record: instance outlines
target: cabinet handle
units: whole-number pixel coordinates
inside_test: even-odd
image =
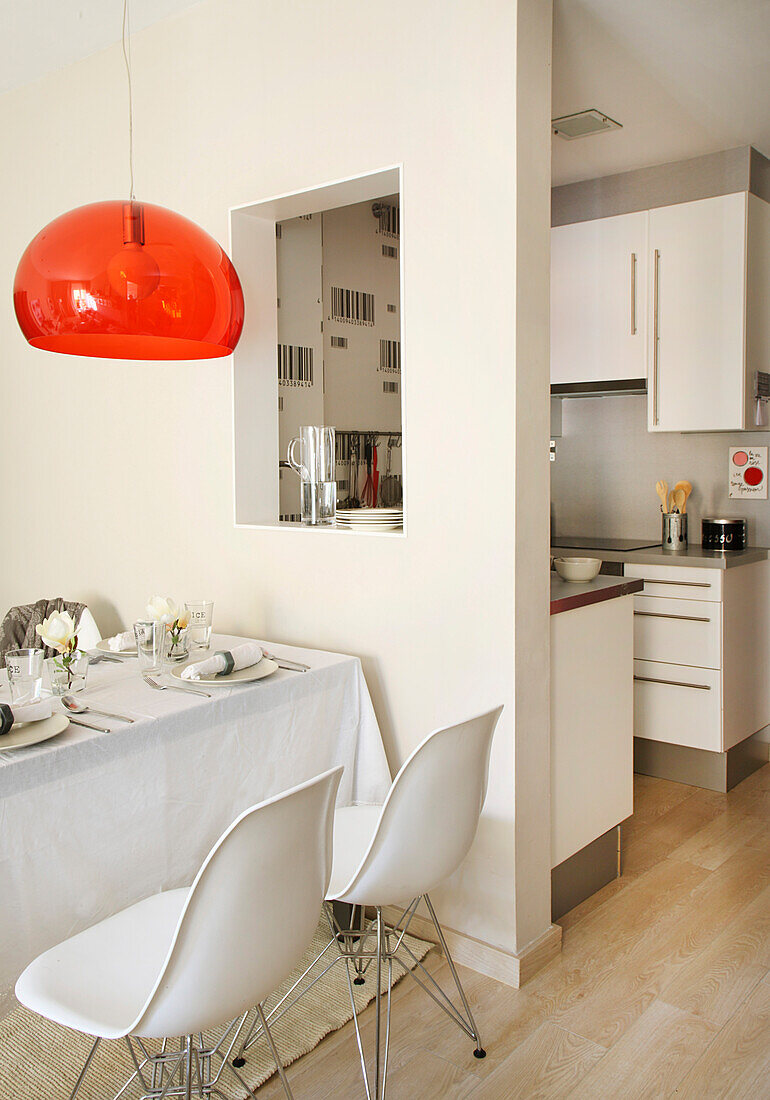
[[[653,377],[652,381],[653,415],[653,426],[659,425],[658,401],[659,335],[659,264],[660,254],[657,248],[654,252],[653,275]]]
[[[636,299],[636,281],[637,259],[636,252],[631,252],[631,336],[637,335]]]
[[[711,584],[708,582],[698,582],[675,580],[670,580],[651,578],[642,578],[647,582],[651,584],[666,585],[673,585],[683,587],[688,587],[711,588]]]
[[[634,675],[634,681],[646,682],[671,686],[677,686],[686,688],[690,688],[698,690],[712,690],[710,685],[697,684],[647,677]]]
[[[661,613],[638,611],[635,610],[633,615],[643,617],[654,617],[664,619],[669,619],[708,623],[712,621],[709,617],[702,617]]]

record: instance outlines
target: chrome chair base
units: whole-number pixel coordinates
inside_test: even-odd
[[[385,922],[381,908],[375,909],[375,916],[367,921],[362,906],[352,906],[350,927],[341,926],[330,903],[324,909],[330,932],[330,940],[263,1020],[255,1016],[232,1064],[237,1069],[244,1065],[246,1053],[263,1032],[263,1024],[274,1023],[335,965],[344,962],[366,1097],[370,1100],[384,1100],[387,1081],[387,1068],[390,1040],[391,995],[394,963],[410,976],[474,1043],[473,1056],[480,1059],[486,1056],[473,1015],[445,938],[429,896],[423,895],[413,899],[394,926]],[[455,1004],[405,942],[407,931],[421,900],[425,903],[436,931],[438,942],[448,963],[461,1007]],[[375,995],[376,1031],[373,1076],[369,1076],[355,1005],[354,986],[364,984],[373,961],[375,965],[376,991]],[[298,989],[302,983],[320,963],[321,968],[304,988]],[[383,968],[387,968],[387,988],[382,990]],[[383,1001],[385,1020],[384,1042],[382,1035]]]
[[[151,1053],[143,1040],[136,1037],[124,1038],[135,1070],[111,1100],[120,1100],[133,1085],[133,1096],[138,1088],[142,1090],[137,1100],[171,1100],[178,1097],[187,1100],[228,1100],[220,1086],[224,1075],[230,1074],[244,1091],[244,1096],[257,1100],[256,1093],[247,1083],[231,1060],[232,1053],[241,1038],[251,1011],[228,1024],[215,1046],[207,1045],[201,1034],[187,1036],[174,1046],[164,1039],[159,1053]],[[255,1018],[259,1023],[259,1034],[266,1037],[288,1100],[294,1099],[261,1005],[256,1008]],[[69,1099],[76,1100],[101,1040],[96,1037]]]

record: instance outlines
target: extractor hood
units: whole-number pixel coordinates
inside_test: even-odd
[[[551,396],[565,398],[641,395],[647,395],[647,378],[632,378],[630,379],[606,380],[583,382],[574,381],[566,383],[552,384],[550,388]]]

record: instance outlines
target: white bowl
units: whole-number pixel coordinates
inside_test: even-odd
[[[586,557],[555,557],[554,566],[557,572],[566,582],[584,583],[592,580],[599,574],[602,563],[601,559]]]

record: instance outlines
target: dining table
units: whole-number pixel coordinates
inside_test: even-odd
[[[247,808],[338,765],[344,766],[337,806],[382,804],[392,782],[386,755],[359,658],[353,656],[260,641],[275,657],[309,665],[307,672],[281,669],[255,682],[181,683],[166,671],[159,679],[160,684],[195,687],[211,697],[178,690],[155,691],[143,680],[136,657],[95,663],[89,670],[86,689],[77,695],[78,702],[135,719],[130,723],[88,714],[110,730],[101,732],[71,724],[59,735],[38,745],[3,751],[0,738],[0,1017],[15,1007],[14,986],[19,975],[38,954],[89,926],[154,893],[191,884],[208,851],[235,817]],[[210,651],[228,650],[248,639],[215,634]],[[5,673],[0,678],[0,700],[9,700]]]

